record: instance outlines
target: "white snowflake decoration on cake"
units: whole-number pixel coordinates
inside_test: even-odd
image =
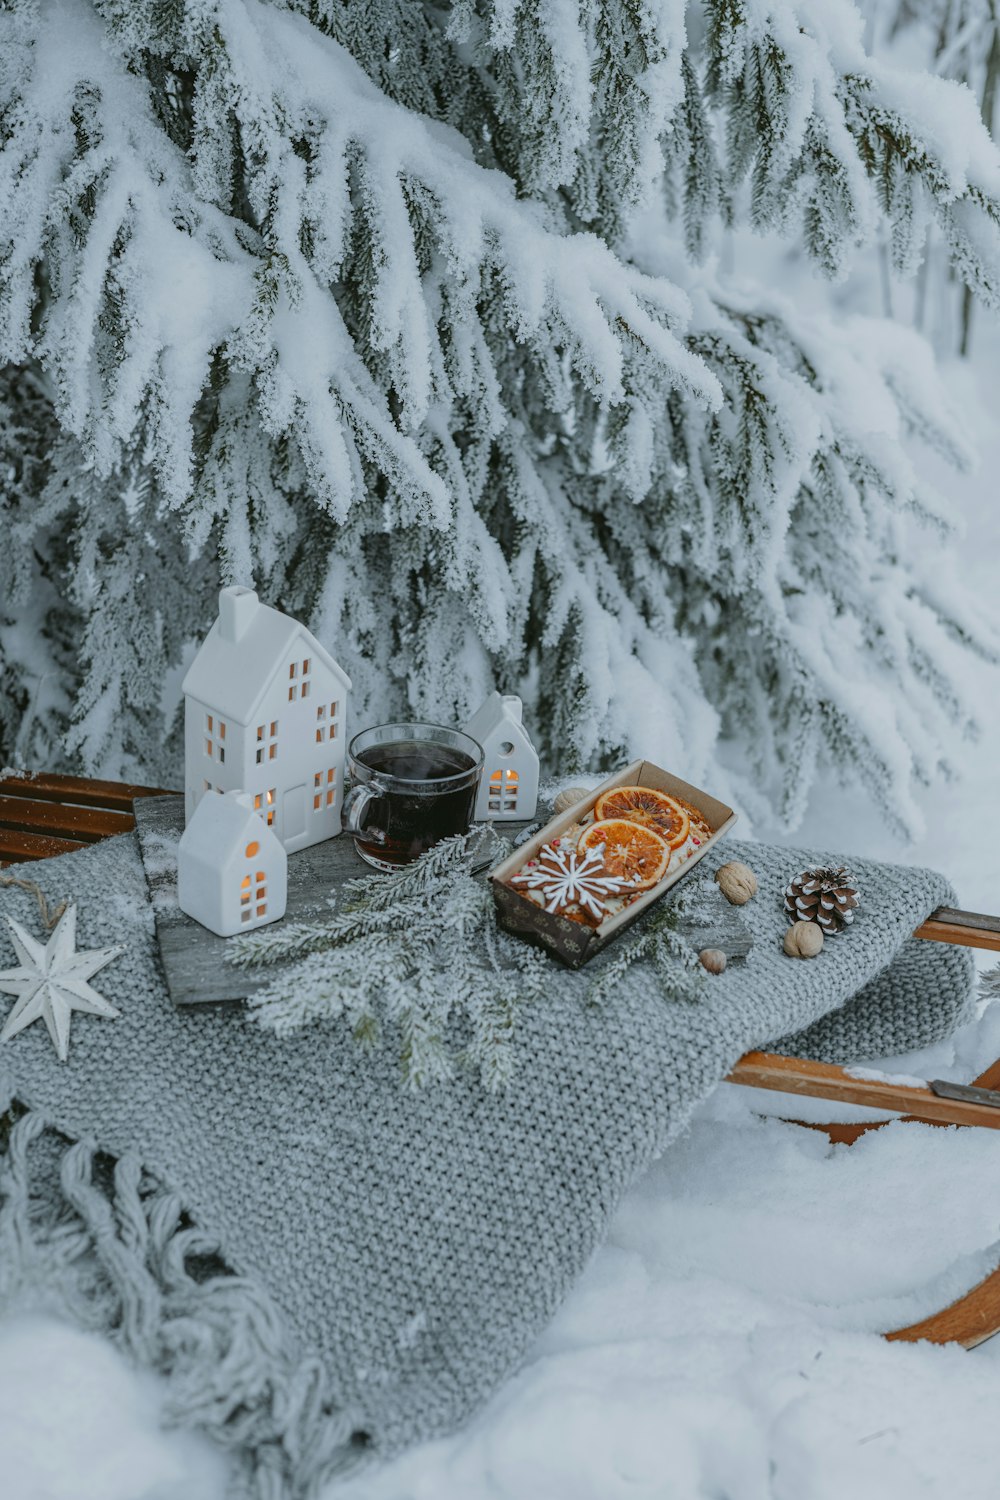
[[[603,874],[605,845],[589,849],[582,855],[574,848],[545,845],[540,852],[537,866],[527,868],[512,878],[512,884],[525,886],[542,894],[546,912],[555,913],[562,906],[576,903],[596,918],[602,918],[606,910],[606,903],[602,898],[620,893],[628,883],[622,878]]]

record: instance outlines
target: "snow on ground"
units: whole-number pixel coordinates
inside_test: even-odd
[[[225,1461],[203,1438],[160,1430],[158,1380],[133,1371],[107,1341],[39,1314],[12,1317],[0,1323],[0,1497],[4,1500],[219,1500],[224,1491]]]
[[[756,1112],[767,1100],[724,1085],[702,1110],[689,1133],[627,1194],[604,1245],[523,1369],[463,1432],[427,1445],[329,1494],[347,1500],[848,1500],[995,1500],[1000,1466],[1000,1339],[975,1351],[884,1343],[875,1330],[913,1320],[972,1285],[1000,1255],[1000,1134],[893,1124],[849,1149]],[[35,1313],[0,1322],[0,1500],[222,1500],[224,1461],[199,1438],[159,1431],[157,1380],[133,1373],[106,1342]],[[909,851],[895,844],[859,795],[829,788],[815,797],[806,825],[789,842],[850,846],[858,853],[936,865],[952,875],[963,904],[986,912],[1000,909],[1000,802],[996,754],[1000,738],[1000,671],[974,665],[985,730],[980,744],[963,749],[964,781],[925,794],[928,835]],[[991,481],[1000,468],[1000,433],[983,417],[981,479],[953,487],[968,516],[967,580],[970,599],[994,600],[1000,527]],[[1000,1005],[952,1042],[891,1064],[903,1072],[969,1077],[1000,1054]],[[973,410],[972,372],[957,370],[957,394]],[[996,389],[993,371],[979,362],[980,389]]]

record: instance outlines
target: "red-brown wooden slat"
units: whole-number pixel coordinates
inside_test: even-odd
[[[24,833],[46,834],[75,839],[86,844],[130,830],[134,827],[134,817],[129,814],[92,807],[66,806],[55,803],[0,796],[0,827]]]
[[[137,797],[172,794],[165,790],[152,787],[43,773],[26,773],[0,777],[0,796],[5,796],[89,807],[108,808],[130,813],[133,800]]]
[[[749,1052],[739,1059],[726,1080],[731,1083],[901,1112],[912,1120],[1000,1129],[1000,1109],[982,1103],[939,1097],[927,1087],[874,1078],[857,1078],[839,1066],[763,1052]]]
[[[915,929],[914,937],[964,946],[971,946],[994,951],[1000,951],[1000,928],[972,926],[965,922],[961,923],[940,920],[935,915]]]
[[[81,842],[66,839],[18,832],[0,827],[0,866],[26,861],[42,859],[72,852],[85,846]]]

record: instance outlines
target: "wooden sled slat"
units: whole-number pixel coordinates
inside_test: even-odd
[[[162,795],[158,788],[45,773],[25,772],[0,776],[0,866],[61,855],[134,828],[133,806],[135,798]]]
[[[68,806],[53,802],[18,797],[13,798],[0,795],[0,823],[5,829],[19,832],[68,837],[82,843],[92,843],[119,833],[128,831],[134,827],[134,817],[129,814],[92,807]]]
[[[111,809],[131,814],[133,801],[138,797],[168,795],[168,791],[145,786],[42,773],[24,773],[0,777],[0,796],[25,798],[62,804]]]
[[[938,1097],[929,1086],[858,1077],[839,1066],[762,1052],[744,1054],[725,1081],[747,1086],[900,1112],[908,1118],[934,1124],[969,1125],[1000,1130],[1000,1108],[970,1101]]]
[[[85,846],[82,842],[56,837],[20,832],[0,827],[0,865],[43,859],[75,851]]]
[[[989,950],[1000,950],[1000,918],[993,916],[940,906],[914,932],[914,937],[934,941],[940,941]],[[789,1122],[826,1134],[832,1143],[850,1145],[866,1133],[882,1128],[891,1121],[881,1120],[854,1122],[811,1122],[798,1120]],[[972,1082],[975,1087],[1000,1091],[1000,1059]],[[903,1114],[904,1119],[920,1118],[931,1124],[952,1124],[961,1122],[948,1119],[930,1119],[907,1112]],[[872,1099],[848,1102],[866,1102],[872,1107],[877,1107]],[[845,1097],[821,1094],[817,1097]],[[805,1088],[788,1092],[806,1092]]]
[[[956,1301],[923,1319],[884,1334],[886,1341],[953,1343],[970,1350],[1000,1332],[1000,1265]],[[991,950],[1000,950],[1000,918],[948,908],[940,908],[915,930],[914,937],[947,942]],[[828,1097],[815,1071],[825,1066],[807,1061],[783,1058],[779,1062],[792,1066],[787,1070],[767,1066],[761,1076],[784,1078],[784,1086],[764,1081],[753,1086],[784,1087],[786,1091]],[[850,1145],[862,1136],[891,1122],[883,1120],[864,1122],[831,1122],[823,1125],[797,1120],[790,1123],[822,1131],[834,1143]],[[922,1108],[901,1115],[902,1121],[921,1120],[931,1125],[993,1123],[950,1116],[931,1119]],[[1000,1058],[974,1080],[974,1087],[1000,1091]],[[754,1054],[747,1054],[732,1071],[738,1076],[746,1063],[746,1078],[731,1075],[732,1082],[751,1082]],[[787,1079],[794,1072],[804,1085],[795,1089],[788,1088]],[[853,1097],[846,1102],[867,1102],[873,1107],[889,1107],[870,1097],[865,1101]],[[847,1094],[840,1092],[836,1096],[846,1101]],[[810,1079],[817,1087],[807,1087]]]
[[[1000,1266],[977,1284],[967,1293],[943,1309],[915,1323],[886,1333],[883,1337],[888,1341],[912,1342],[925,1341],[941,1344],[955,1343],[967,1349],[971,1349],[993,1337],[1000,1329]]]
[[[918,938],[1000,951],[1000,918],[941,906],[927,920],[915,929],[914,936]]]

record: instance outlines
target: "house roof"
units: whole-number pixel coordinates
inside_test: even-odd
[[[502,728],[505,734],[510,730],[509,739],[530,745],[531,741],[521,721],[521,699],[513,695],[503,697],[495,689],[480,706],[463,727],[468,734],[481,743],[485,737]]]
[[[306,645],[306,653],[318,658],[338,679],[347,691],[351,685],[349,677],[306,627],[294,619],[263,603],[250,590],[222,590],[220,605],[225,594],[239,594],[248,607],[244,612],[238,639],[224,638],[220,619],[216,620],[197,653],[183,680],[183,692],[214,709],[221,717],[243,725],[252,723],[258,707],[276,673],[285,668],[297,637]]]
[[[226,861],[230,853],[252,838],[266,844],[274,843],[283,848],[277,836],[254,811],[250,794],[243,792],[232,792],[222,795],[207,793],[201,798],[182,835],[184,855],[214,867]]]

